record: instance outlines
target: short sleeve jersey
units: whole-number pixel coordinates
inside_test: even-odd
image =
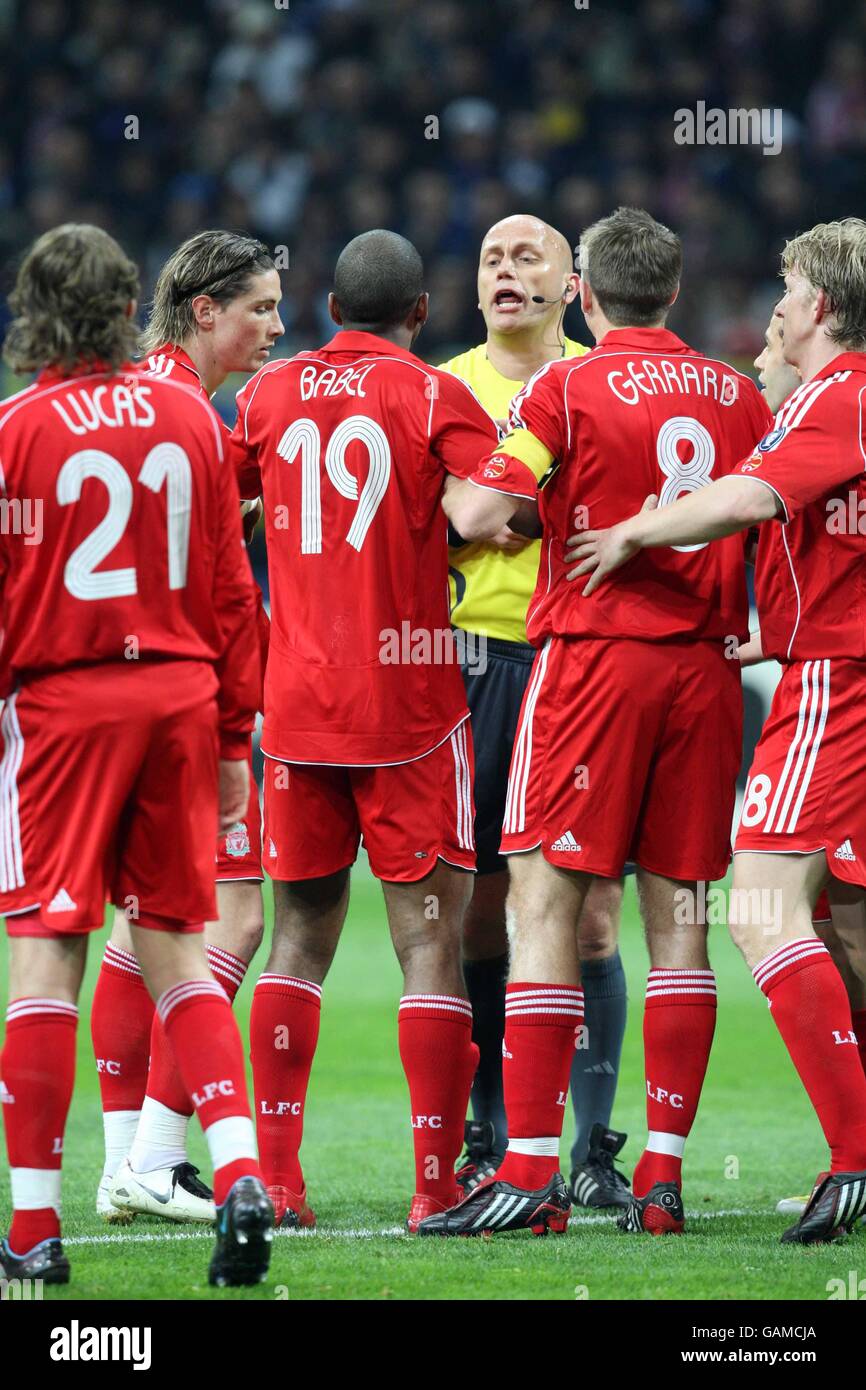
[[[700,355],[666,329],[612,329],[588,355],[575,362],[555,362],[541,369],[512,403],[510,430],[530,432],[558,466],[537,495],[544,528],[540,574],[528,616],[529,639],[538,646],[549,636],[662,640],[744,639],[749,629],[743,536],[737,535],[705,545],[645,549],[621,568],[616,579],[585,598],[581,583],[568,581],[563,545],[576,530],[607,528],[640,510],[648,494],[657,494],[661,507],[731,472],[767,429],[772,416],[753,381],[726,364]],[[526,466],[509,460],[507,436],[472,482],[532,496],[536,479]]]
[[[242,493],[263,491],[271,602],[271,637],[265,686],[264,752],[288,761],[345,765],[382,765],[411,760],[435,748],[468,714],[448,610],[447,527],[440,503],[446,476],[468,477],[497,443],[496,426],[463,382],[374,334],[342,330],[324,348],[265,366],[238,395],[238,420],[232,438]]]
[[[837,657],[866,660],[866,353],[845,352],[834,358],[822,371],[791,394],[750,456],[739,463],[738,472],[762,482],[776,494],[784,510],[781,519],[761,525],[756,567],[756,593],[764,653],[782,662]]]

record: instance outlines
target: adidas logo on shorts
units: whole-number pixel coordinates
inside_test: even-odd
[[[856,862],[856,856],[853,851],[850,839],[846,839],[835,851],[834,856],[836,859]]]
[[[550,848],[552,851],[563,852],[582,852],[582,846],[575,839],[570,829],[564,833],[560,838],[553,842]]]
[[[66,890],[65,888],[61,888],[50,902],[46,910],[48,912],[63,912],[75,910],[77,905]]]

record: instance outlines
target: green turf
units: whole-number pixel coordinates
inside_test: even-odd
[[[324,992],[321,1038],[310,1090],[303,1155],[309,1193],[320,1223],[318,1234],[277,1237],[269,1282],[253,1290],[213,1292],[205,1283],[210,1237],[195,1227],[170,1226],[141,1216],[124,1234],[111,1234],[94,1213],[94,1194],[101,1167],[101,1126],[97,1083],[86,1018],[104,936],[93,940],[82,1011],[78,1080],[67,1133],[64,1187],[65,1237],[102,1239],[102,1243],[70,1244],[74,1280],[67,1290],[46,1290],[46,1297],[100,1299],[576,1299],[827,1299],[827,1281],[864,1267],[866,1232],[825,1250],[790,1249],[777,1243],[785,1221],[773,1214],[776,1198],[805,1190],[824,1160],[823,1139],[761,998],[722,927],[711,928],[711,952],[719,983],[719,1023],[702,1108],[687,1148],[685,1197],[687,1212],[695,1213],[684,1237],[658,1240],[621,1236],[607,1217],[574,1218],[566,1236],[539,1239],[525,1233],[468,1241],[420,1241],[399,1233],[413,1188],[407,1097],[395,1043],[399,975],[389,946],[378,885],[359,869],[341,950]],[[632,889],[627,890],[622,947],[633,1002],[613,1123],[631,1135],[624,1153],[628,1165],[636,1160],[645,1126],[640,1038],[645,959]],[[248,980],[237,1001],[241,1026],[246,1028],[252,985]],[[8,1184],[0,1180],[0,1222],[7,1220]],[[195,1133],[191,1151],[207,1172],[201,1135]],[[6,987],[0,956],[0,991]],[[568,1124],[563,1149],[567,1164]]]

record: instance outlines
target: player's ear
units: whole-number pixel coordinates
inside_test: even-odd
[[[679,295],[680,289],[680,284],[678,283],[674,291],[672,296],[668,302],[668,307],[671,308],[676,301]]]
[[[213,327],[215,319],[215,302],[209,295],[201,294],[192,299],[191,306],[196,327],[207,330]]]
[[[585,276],[583,277],[578,277],[578,284],[581,310],[585,316],[592,312],[594,305],[593,294],[589,283]]]
[[[330,292],[328,298],[328,311],[331,318],[336,325],[342,327],[343,323],[342,312],[333,292]]]
[[[138,301],[133,298],[129,302],[126,308],[125,316],[130,319],[134,318],[138,308]]]
[[[419,298],[415,307],[414,314],[414,325],[419,329],[426,323],[429,313],[429,292],[424,292]]]

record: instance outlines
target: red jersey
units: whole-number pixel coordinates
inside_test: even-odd
[[[425,365],[415,355],[373,334],[342,330],[322,349],[266,365],[239,393],[235,431],[241,491],[263,493],[271,596],[271,638],[265,684],[264,752],[277,759],[321,764],[382,765],[412,760],[432,750],[468,716],[465,693],[450,629],[447,586],[447,524],[439,502],[447,473],[466,478],[496,444],[497,428],[468,388],[451,374]]]
[[[216,666],[222,756],[243,757],[254,720],[260,676],[256,639],[254,588],[242,538],[236,481],[224,451],[223,430],[210,404],[173,382],[157,380],[129,363],[114,374],[94,367],[67,377],[52,368],[42,372],[32,386],[0,404],[0,461],[5,525],[0,530],[4,620],[3,663],[6,690],[47,673],[104,662],[187,658]],[[25,531],[28,513],[38,520],[38,531]]]
[[[866,660],[866,395],[866,353],[843,352],[789,397],[777,414],[772,428],[736,470],[765,484],[777,495],[785,511],[781,521],[767,521],[761,525],[756,567],[756,593],[764,654],[783,662],[838,657]]]
[[[187,353],[176,345],[166,342],[149,355],[142,365],[147,374],[162,377],[168,377],[197,391],[209,401],[205,387],[197,368]],[[259,586],[255,584],[256,604],[256,619],[259,638],[262,682],[266,665],[269,641],[269,621]],[[217,416],[227,441],[231,433],[221,418]],[[263,688],[259,698],[259,708],[263,709]]]
[[[643,550],[618,572],[615,583],[603,585],[587,598],[579,582],[567,582],[563,543],[578,529],[605,529],[640,510],[648,494],[657,493],[662,507],[732,471],[765,431],[772,417],[755,384],[730,366],[697,353],[664,328],[611,330],[585,358],[553,361],[538,371],[512,402],[510,429],[528,429],[560,464],[538,496],[544,531],[539,578],[528,615],[528,636],[538,646],[549,636],[659,640],[745,638],[749,629],[743,536],[692,546]],[[530,492],[534,478],[525,465],[507,458],[507,438],[490,466],[482,467],[472,481],[508,492]]]

